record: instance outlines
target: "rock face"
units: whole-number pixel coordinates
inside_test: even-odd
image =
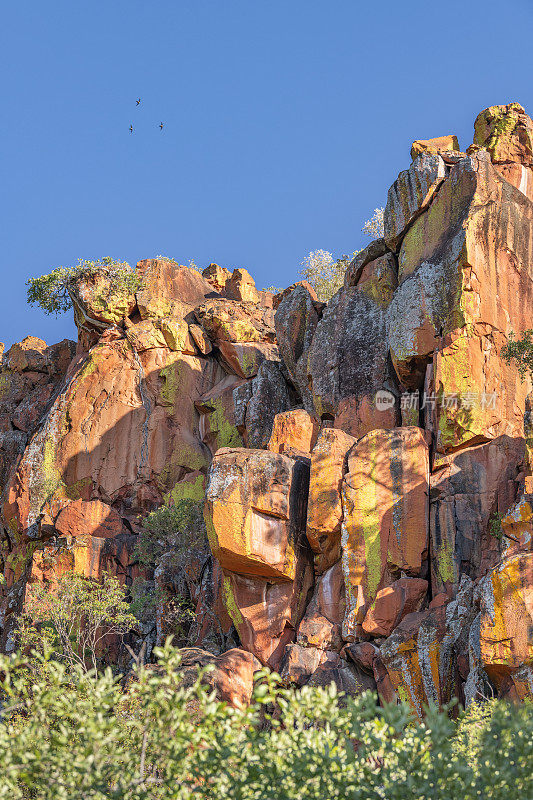
[[[263,664],[277,669],[287,684],[335,685],[349,694],[375,689],[383,702],[407,701],[420,718],[427,703],[470,702],[491,694],[515,700],[533,699],[533,507],[531,383],[500,355],[512,332],[517,338],[531,327],[528,313],[533,301],[533,124],[519,104],[487,108],[476,118],[473,144],[462,153],[455,135],[415,141],[411,165],[400,173],[388,192],[383,235],[353,257],[340,290],[325,305],[307,282],[296,283],[274,296],[257,288],[248,272],[210,265],[201,273],[163,258],[138,262],[139,290],[117,295],[104,273],[79,282],[73,293],[79,340],[50,346],[30,336],[3,355],[0,370],[0,459],[2,531],[1,648],[13,649],[15,622],[35,584],[46,584],[52,593],[60,576],[73,570],[97,582],[107,572],[117,577],[133,599],[141,589],[156,600],[130,637],[151,647],[172,632],[184,649],[184,681],[199,664],[214,663],[211,683],[220,697],[235,705],[250,702],[254,672]],[[150,541],[146,515],[163,505],[191,515],[187,525]],[[146,557],[146,544],[156,545],[156,554]]]

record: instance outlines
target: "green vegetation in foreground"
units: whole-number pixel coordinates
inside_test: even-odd
[[[444,714],[430,709],[425,724],[413,721],[405,705],[378,708],[372,693],[355,698],[338,696],[334,687],[296,690],[281,687],[277,676],[264,670],[258,677],[252,706],[237,711],[218,701],[201,682],[201,674],[189,689],[180,685],[178,652],[168,644],[158,651],[159,667],[140,668],[124,689],[123,682],[108,669],[99,676],[40,656],[40,668],[29,677],[24,656],[0,657],[4,701],[0,731],[0,799],[37,798],[41,800],[180,800],[188,798],[255,800],[334,800],[458,800],[504,800],[533,798],[533,718],[530,705],[513,706],[499,701],[476,707],[455,723]]]

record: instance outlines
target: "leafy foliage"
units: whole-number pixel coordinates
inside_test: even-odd
[[[202,683],[202,674],[187,688],[180,682],[179,653],[168,644],[157,652],[160,660],[157,668],[140,666],[125,690],[109,670],[97,678],[76,666],[71,669],[40,656],[46,679],[26,680],[20,657],[0,659],[4,705],[0,729],[0,798],[17,799],[35,797],[44,800],[145,800],[184,800],[189,798],[256,800],[386,800],[448,800],[452,798],[498,800],[532,797],[533,718],[530,708],[494,703],[485,718],[464,719],[458,724],[431,708],[424,723],[413,720],[406,705],[378,708],[373,694],[341,698],[334,687],[283,688],[278,676],[265,670],[258,674],[252,706],[235,710],[220,702]]]
[[[37,278],[30,278],[27,282],[27,298],[30,305],[40,307],[45,313],[58,315],[69,310],[73,303],[74,292],[76,285],[80,282],[93,279],[99,276],[104,277],[108,283],[107,291],[109,295],[117,295],[134,293],[139,287],[141,282],[139,277],[126,262],[117,262],[107,256],[97,261],[79,260],[77,266],[68,268],[60,267],[55,269],[50,273]]]
[[[322,250],[316,250],[310,252],[302,262],[300,273],[310,284],[314,289],[319,300],[326,303],[343,285],[345,272],[352,258],[356,256],[359,251],[355,251],[350,258],[347,254],[335,259],[330,252]],[[373,238],[382,237],[384,233],[383,220],[384,208],[376,208],[371,219],[367,220],[361,231]]]
[[[202,547],[206,540],[205,523],[203,515],[203,503],[189,499],[183,499],[172,505],[164,505],[152,512],[142,519],[142,530],[136,543],[135,556],[142,564],[154,566],[164,553],[171,550],[178,560],[192,549]]]
[[[372,217],[366,221],[362,229],[363,232],[374,239],[384,237],[384,207],[380,207],[375,209]]]
[[[515,339],[513,332],[510,333],[508,342],[502,349],[500,354],[505,361],[509,364],[514,363],[521,377],[524,378],[533,376],[533,329],[527,329],[520,339]]]
[[[82,670],[97,669],[106,643],[111,636],[125,633],[138,623],[125,598],[125,592],[117,579],[106,574],[100,584],[73,572],[67,572],[57,580],[57,585],[51,590],[49,586],[36,584],[32,585],[23,614],[19,617],[17,635],[21,648],[26,651],[34,649],[42,653],[48,650],[58,659],[72,667],[79,666]]]

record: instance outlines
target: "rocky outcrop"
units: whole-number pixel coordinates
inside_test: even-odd
[[[108,571],[134,593],[142,581],[157,595],[157,609],[136,634],[151,646],[175,631],[175,601],[185,599],[194,622],[178,629],[187,669],[213,662],[212,684],[220,697],[235,705],[249,702],[254,671],[265,664],[279,671],[284,681],[300,686],[334,684],[349,695],[375,689],[383,703],[407,700],[420,718],[427,704],[467,703],[492,694],[516,700],[533,698],[532,587],[533,495],[530,381],[501,356],[505,344],[531,327],[527,313],[533,299],[533,124],[518,103],[487,109],[476,118],[474,142],[464,153],[453,135],[413,143],[411,165],[400,173],[388,192],[383,235],[351,259],[341,289],[325,305],[307,282],[296,283],[276,295],[257,289],[249,273],[212,264],[201,273],[162,258],[138,262],[139,288],[119,294],[103,275],[84,280],[73,294],[80,341],[51,346],[30,337],[4,354],[0,374],[0,435],[3,542],[2,648],[13,647],[12,624],[34,583],[53,583],[71,568],[97,581]],[[183,508],[184,501],[205,507],[205,525],[198,513],[185,534],[173,530],[152,562],[139,556],[146,514],[163,505]]]

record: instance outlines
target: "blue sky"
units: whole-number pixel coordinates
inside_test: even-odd
[[[19,0],[2,4],[2,214],[0,339],[8,345],[31,333],[52,342],[75,334],[70,314],[54,319],[26,306],[25,280],[58,266],[107,255],[131,263],[160,254],[204,266],[213,260],[227,267],[246,266],[260,285],[287,285],[297,279],[300,262],[310,250],[322,248],[341,255],[367,243],[360,229],[375,207],[385,203],[387,189],[401,169],[408,167],[411,140],[456,132],[463,148],[471,142],[474,117],[486,106],[518,100],[533,114],[533,83],[531,79],[532,0],[420,2],[361,3],[356,0],[126,0],[82,2]]]

